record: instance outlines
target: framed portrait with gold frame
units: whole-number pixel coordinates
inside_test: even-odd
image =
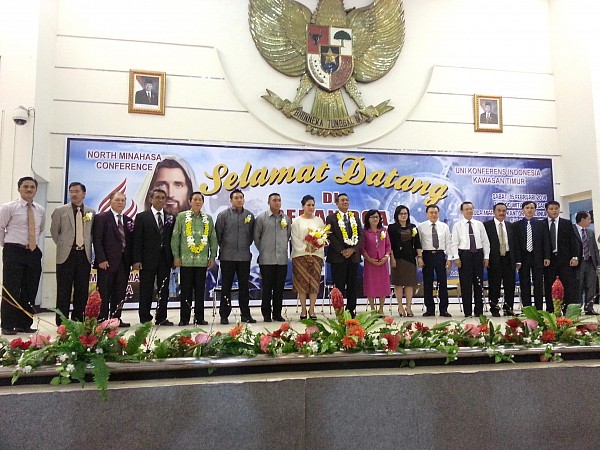
[[[133,113],[152,114],[165,115],[165,110],[166,72],[159,72],[140,70],[129,70],[129,93],[128,112]]]
[[[497,96],[474,94],[474,114],[475,132],[503,132],[503,127],[502,102],[502,97]]]

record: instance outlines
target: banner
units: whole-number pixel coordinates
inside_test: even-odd
[[[369,209],[378,209],[383,216],[385,225],[392,223],[395,208],[402,204],[410,209],[412,223],[426,221],[425,210],[428,205],[439,205],[440,219],[450,226],[460,218],[460,204],[467,200],[474,204],[476,218],[483,221],[493,217],[492,206],[499,201],[508,205],[508,220],[514,221],[522,217],[521,202],[533,199],[538,205],[537,217],[544,217],[544,202],[553,199],[552,159],[546,158],[532,158],[465,156],[447,154],[368,152],[348,149],[338,150],[279,147],[256,147],[233,144],[189,144],[69,138],[67,142],[67,167],[65,185],[77,180],[87,186],[86,204],[100,212],[109,209],[108,195],[117,189],[127,195],[126,213],[132,217],[149,207],[148,192],[155,187],[161,187],[168,192],[167,211],[174,214],[189,208],[187,198],[192,191],[199,190],[205,195],[204,211],[215,219],[219,212],[230,206],[229,193],[239,187],[245,194],[245,208],[257,215],[266,210],[268,194],[276,192],[282,196],[282,208],[293,218],[303,213],[299,199],[309,193],[316,199],[316,214],[323,218],[336,210],[335,201],[338,194],[344,192],[350,197],[350,209],[359,213],[361,218]],[[252,298],[260,298],[260,278],[256,258],[259,252],[253,247],[253,261],[251,276],[253,287]],[[211,273],[207,281],[207,291],[214,286],[217,273]]]

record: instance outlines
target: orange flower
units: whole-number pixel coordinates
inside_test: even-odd
[[[564,317],[558,317],[556,321],[558,327],[566,326],[568,327],[572,325],[573,323],[571,319]]]
[[[347,336],[346,336],[342,338],[341,342],[344,347],[348,349],[351,348],[356,347],[357,345],[357,341],[351,337]]]
[[[236,338],[240,335],[243,330],[243,326],[238,324],[227,333],[232,337]]]
[[[290,325],[289,322],[285,322],[280,326],[280,330],[283,331],[288,331],[290,329]]]
[[[126,342],[125,338],[121,337],[119,340],[120,345],[124,348],[127,346],[127,340]]]
[[[352,325],[348,330],[347,334],[350,336],[355,336],[359,339],[363,339],[365,337],[366,333],[365,329],[362,326],[358,325]]]
[[[393,318],[389,316],[387,316],[383,318],[383,320],[386,324],[391,325],[393,322]]]
[[[360,325],[360,322],[358,320],[354,319],[348,319],[347,321],[346,319],[345,325],[349,327],[355,325]]]

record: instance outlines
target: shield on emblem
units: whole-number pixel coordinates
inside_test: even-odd
[[[352,30],[347,28],[341,28],[326,26],[308,25],[307,30],[307,63],[310,75],[317,84],[328,91],[334,91],[344,86],[352,74],[353,70],[352,45]]]

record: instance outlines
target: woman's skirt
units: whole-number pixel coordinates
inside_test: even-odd
[[[397,259],[396,268],[391,268],[391,284],[395,286],[417,286],[416,271],[416,264],[407,261],[402,259]]]
[[[292,262],[293,288],[296,292],[309,294],[312,293],[318,293],[320,285],[322,268],[322,260],[320,257],[313,255],[302,255],[304,256],[293,257]]]

